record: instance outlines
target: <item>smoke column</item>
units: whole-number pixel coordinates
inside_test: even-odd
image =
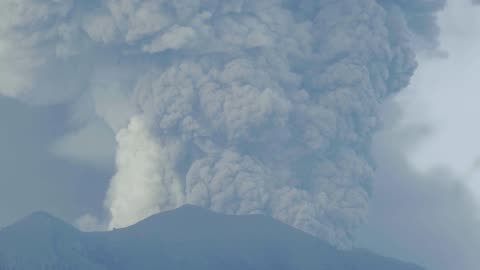
[[[2,0],[0,5],[0,93],[34,104],[45,105],[64,103],[72,106],[72,120],[80,129],[101,118],[116,135],[116,171],[104,202],[111,215],[108,227],[116,228],[130,225],[149,215],[188,203],[231,214],[248,214],[263,213],[324,239],[341,248],[350,248],[355,227],[366,221],[374,167],[369,152],[372,135],[381,123],[377,109],[384,100],[407,85],[416,67],[414,48],[434,48],[438,30],[435,23],[435,12],[443,7],[445,1],[425,0],[179,0],[114,0],[92,1],[68,0]]]

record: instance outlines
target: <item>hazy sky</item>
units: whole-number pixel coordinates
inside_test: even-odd
[[[8,224],[23,216],[37,210],[45,210],[72,221],[82,214],[89,213],[100,213],[107,182],[111,172],[107,169],[99,169],[80,163],[67,161],[52,154],[51,145],[68,130],[68,122],[66,118],[66,108],[61,106],[43,107],[32,107],[8,98],[0,97],[0,123],[4,128],[0,134],[0,161],[2,165],[0,172],[0,227]]]
[[[375,186],[375,194],[371,204],[370,224],[361,230],[359,243],[383,254],[400,257],[426,266],[430,269],[478,269],[480,262],[476,253],[480,246],[480,206],[479,164],[478,159],[480,152],[477,142],[480,135],[480,127],[476,124],[480,109],[478,102],[480,79],[477,73],[480,66],[478,50],[480,43],[480,7],[474,7],[466,0],[448,2],[448,7],[440,14],[441,37],[439,53],[419,54],[420,65],[409,87],[396,98],[394,102],[383,107],[387,123],[385,129],[377,134],[373,149],[378,164]]]
[[[441,49],[448,55],[444,57],[431,58],[431,55],[419,55],[420,65],[409,88],[401,94],[399,99],[406,113],[405,122],[428,125],[431,133],[425,140],[409,153],[410,160],[419,170],[427,170],[439,165],[448,167],[461,177],[470,177],[472,172],[480,167],[480,147],[475,146],[480,134],[480,125],[476,124],[480,110],[478,103],[478,94],[480,87],[480,77],[477,70],[480,66],[480,55],[478,51],[480,44],[480,7],[473,7],[467,0],[449,1],[447,10],[440,14],[439,19],[441,30]]]

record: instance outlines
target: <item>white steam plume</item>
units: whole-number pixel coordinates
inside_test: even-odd
[[[36,104],[72,103],[76,122],[83,126],[102,118],[116,134],[117,147],[116,160],[117,172],[112,179],[105,205],[111,212],[110,228],[127,226],[151,214],[191,203],[233,214],[265,213],[341,247],[350,247],[355,227],[366,220],[373,168],[368,150],[372,134],[379,125],[377,107],[385,98],[406,86],[416,66],[412,47],[415,40],[423,40],[419,44],[435,44],[435,12],[443,6],[444,1],[362,0],[107,0],[100,1],[50,0],[5,0],[0,3],[0,93]]]

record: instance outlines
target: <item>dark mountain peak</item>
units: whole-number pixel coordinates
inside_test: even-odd
[[[54,220],[58,220],[58,221],[60,220],[50,214],[44,211],[36,211],[25,217],[24,219],[39,220],[44,220],[44,221],[48,220],[52,221]]]
[[[21,223],[33,223],[34,225],[41,224],[62,224],[67,225],[67,223],[66,223],[60,219],[55,217],[52,215],[46,212],[42,211],[37,211],[25,217],[18,222]]]
[[[208,212],[210,211],[206,209],[196,205],[190,204],[184,204],[176,209],[176,211],[197,211]]]
[[[157,230],[159,225],[160,226],[171,224],[177,224],[176,226],[182,227],[187,226],[194,226],[191,221],[202,222],[210,220],[216,216],[220,216],[221,214],[216,213],[201,207],[189,204],[185,204],[178,208],[158,213],[151,216],[131,226],[121,230],[145,230],[145,227],[149,227],[153,230]]]
[[[211,210],[195,205],[189,204],[185,204],[175,209],[161,213],[158,215],[165,214],[171,214],[175,213],[177,215],[209,215],[220,214]]]
[[[135,228],[135,227],[149,224],[152,225],[158,225],[161,223],[177,223],[184,227],[197,227],[203,224],[208,224],[214,226],[223,226],[230,223],[234,226],[238,226],[237,222],[244,223],[262,223],[275,226],[279,225],[290,229],[294,229],[268,216],[259,214],[247,215],[238,215],[221,213],[195,205],[190,204],[186,204],[174,209],[158,213],[151,216],[128,228]]]
[[[76,231],[76,229],[71,225],[56,217],[46,212],[42,211],[38,211],[26,216],[15,223],[5,228],[3,231],[7,232],[20,231],[64,231],[62,232],[71,231]]]

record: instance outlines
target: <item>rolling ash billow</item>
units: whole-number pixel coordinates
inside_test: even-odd
[[[71,108],[71,117],[79,133],[93,121],[103,120],[116,135],[116,171],[111,181],[104,205],[110,211],[109,228],[125,227],[155,213],[175,208],[187,203],[230,214],[266,214],[327,241],[340,248],[350,248],[356,228],[366,221],[374,167],[369,152],[372,135],[381,123],[377,109],[385,99],[407,86],[416,66],[414,48],[434,49],[436,35],[435,12],[443,7],[445,1],[371,0],[120,0],[89,1],[58,0],[5,0],[0,2],[0,93],[36,105],[68,104]]]

